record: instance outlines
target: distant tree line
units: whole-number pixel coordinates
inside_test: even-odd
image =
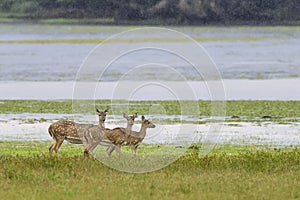
[[[252,21],[265,22],[295,21],[300,20],[300,0],[1,0],[0,5],[0,12],[5,13],[17,13],[31,19],[50,18],[113,18],[116,23],[124,23],[132,21],[158,22],[164,24],[199,24],[214,23],[247,22]]]

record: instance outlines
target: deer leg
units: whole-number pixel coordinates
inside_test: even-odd
[[[99,145],[98,144],[97,142],[92,144],[90,149],[89,152],[93,153],[95,148]]]
[[[49,148],[49,152],[51,156],[52,154],[52,153],[56,144],[56,139],[52,131],[53,130],[49,128],[48,131],[50,135],[52,138],[52,143],[50,147]]]
[[[53,151],[54,150],[57,143],[57,139],[54,135],[53,133],[52,136],[52,140],[53,138],[51,146],[49,148],[49,152],[51,156]]]
[[[120,157],[121,153],[121,145],[119,143],[116,147],[116,151],[118,156]]]
[[[110,157],[111,156],[110,151],[111,146],[109,146],[106,150],[107,155]]]
[[[88,157],[87,145],[86,147],[86,145],[88,144],[84,144],[84,158]]]
[[[49,152],[51,156],[53,152],[53,149],[54,151],[57,144],[57,141],[54,137],[52,143],[52,144],[49,148]]]
[[[50,147],[49,148],[49,152],[51,156],[54,149],[55,145],[55,141],[53,139],[53,141]]]
[[[131,148],[133,156],[136,156],[136,146],[135,145],[131,145]]]
[[[107,155],[110,157],[112,153],[115,149],[115,147],[116,146],[112,145],[108,147],[106,151]]]
[[[89,157],[89,153],[88,150],[85,149],[84,152],[84,158],[88,158]]]
[[[89,157],[89,153],[90,155],[89,151],[91,147],[91,144],[86,143],[84,146],[85,146],[84,149],[84,158]]]
[[[85,144],[84,147],[84,151],[88,151],[87,152],[89,151],[91,145],[89,144]]]
[[[49,148],[49,152],[51,156],[52,154],[54,145],[54,141]]]
[[[96,147],[98,144],[99,143],[91,143],[93,144],[88,144],[84,149],[84,157],[89,157],[90,154],[94,152],[93,151]]]
[[[58,140],[55,146],[55,149],[54,149],[57,155],[58,153],[58,151],[64,140],[64,138],[62,138]]]

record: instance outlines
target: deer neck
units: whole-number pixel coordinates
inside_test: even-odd
[[[99,124],[98,124],[101,129],[104,129],[105,127],[104,123],[103,123],[99,121]]]
[[[142,125],[140,130],[139,133],[140,138],[145,138],[146,134],[147,127],[143,125]]]
[[[132,126],[134,125],[127,124],[126,131],[126,132],[130,132],[132,130]]]

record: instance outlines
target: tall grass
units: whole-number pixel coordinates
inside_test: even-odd
[[[300,149],[287,149],[285,150],[264,150],[243,152],[232,155],[224,153],[214,153],[202,158],[198,158],[198,150],[190,150],[181,158],[164,169],[149,173],[139,174],[128,174],[109,168],[94,159],[83,159],[83,155],[71,155],[63,154],[59,156],[50,156],[46,153],[14,156],[8,155],[0,157],[0,195],[2,199],[80,199],[84,198],[103,199],[294,199],[300,197]],[[67,151],[69,147],[65,146],[62,152]]]

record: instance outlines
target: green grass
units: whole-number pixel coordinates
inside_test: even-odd
[[[50,147],[51,143],[50,141],[45,142],[35,141],[1,141],[0,144],[0,150],[1,148],[0,156],[33,156],[39,154],[48,154],[48,148]],[[78,156],[82,154],[83,152],[83,147],[80,145],[73,145],[69,143],[65,142],[64,143],[62,148],[63,150],[59,153],[63,155],[74,156]]]
[[[256,149],[256,147],[230,146],[219,147],[205,157],[198,159],[198,145],[190,149],[178,160],[167,167],[151,173],[135,174],[130,174],[114,170],[93,159],[83,159],[81,145],[63,144],[59,156],[48,156],[47,149],[51,142],[1,142],[0,165],[0,196],[4,199],[110,199],[295,199],[300,197],[300,149]],[[3,153],[2,149],[10,149],[9,153]],[[138,162],[131,157],[131,162]],[[141,148],[145,150],[146,146],[142,145]],[[151,161],[152,157],[147,158]],[[138,160],[140,155],[135,159]]]
[[[62,145],[59,156],[50,156],[48,151],[51,141],[40,142],[36,141],[0,141],[0,193],[1,199],[136,199],[286,199],[295,199],[300,198],[300,151],[296,146],[283,149],[276,149],[265,146],[240,146],[224,145],[215,147],[204,157],[199,158],[198,155],[201,150],[201,144],[194,144],[189,147],[182,147],[159,145],[150,145],[142,144],[139,148],[137,157],[133,158],[128,147],[122,147],[122,157],[118,158],[114,153],[112,158],[107,158],[104,151],[106,147],[98,147],[95,154],[102,162],[91,159],[83,159],[83,145],[74,145],[66,142]],[[253,117],[272,116],[276,121],[280,117],[287,117],[291,120],[297,121],[300,114],[300,101],[226,101],[227,116],[240,116]],[[0,113],[72,113],[72,101],[46,101],[24,100],[0,100]],[[139,101],[130,103],[130,112],[147,113],[152,106],[159,104],[167,111],[166,115],[180,115],[180,108],[177,101]],[[176,160],[162,169],[152,172],[136,174],[120,172],[107,166],[107,164],[116,168],[137,171],[141,169],[152,169],[156,166],[163,166],[172,160]],[[202,116],[210,116],[211,102],[207,101],[198,101]],[[103,109],[110,105],[110,100],[104,101],[95,101],[96,107]],[[231,126],[236,126],[236,122],[244,119],[232,119]],[[290,120],[286,120],[278,123],[288,123]],[[87,105],[95,103],[87,100]],[[119,101],[120,106],[127,101]],[[38,122],[47,120],[41,118]],[[183,154],[178,160],[178,154]],[[93,114],[93,110],[87,112]],[[28,119],[26,122],[31,123]]]
[[[49,24],[110,24],[114,23],[114,19],[112,18],[83,18],[77,19],[59,18],[53,18],[49,19],[41,19],[37,20],[38,23]]]
[[[7,13],[1,12],[0,15],[0,22],[5,23],[9,22],[10,23],[31,23],[50,24],[110,24],[114,23],[114,19],[112,18],[59,18],[39,19],[33,19],[31,15],[30,14],[22,13]]]
[[[278,120],[281,118],[291,118],[300,117],[300,101],[249,101],[243,100],[239,101],[226,101],[226,116],[240,116],[252,118],[256,117],[271,116],[274,121]],[[0,100],[0,113],[60,113],[71,114],[73,113],[71,100],[52,101],[28,100]],[[175,101],[130,101],[132,102],[122,101],[116,101],[112,102],[119,105],[120,110],[114,110],[114,114],[122,114],[122,108],[129,103],[129,112],[137,112],[141,114],[148,114],[152,107],[159,105],[166,110],[166,115],[181,115],[181,110],[179,102]],[[96,101],[80,101],[83,111],[85,111],[84,107],[89,108],[94,106],[100,109],[104,109],[111,106],[111,100],[98,100]],[[198,101],[201,116],[211,116],[212,105],[210,101]],[[93,109],[91,110],[87,110],[86,113],[95,114]],[[193,101],[185,101],[186,106]],[[232,121],[241,121],[241,119],[232,119]],[[114,106],[114,108],[118,108],[118,106]],[[111,109],[108,113],[112,113]]]

